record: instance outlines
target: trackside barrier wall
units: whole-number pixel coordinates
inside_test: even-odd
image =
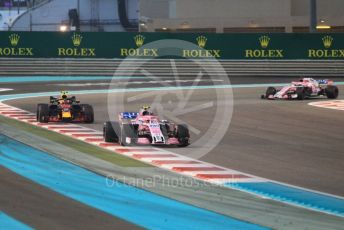
[[[177,39],[190,42],[194,45],[189,48],[179,50],[179,55],[173,58],[205,58],[214,57],[218,59],[253,60],[261,59],[284,60],[293,60],[297,59],[308,60],[330,59],[339,60],[344,60],[344,34],[289,34],[284,33],[262,34],[189,34],[167,33],[148,33],[106,32],[88,33],[66,32],[15,32],[8,31],[4,32],[0,32],[0,58],[3,57],[9,58],[13,57],[34,58],[124,58],[128,57],[137,58],[170,58],[165,56],[161,55],[161,49],[152,47],[146,48],[146,44],[164,39]]]

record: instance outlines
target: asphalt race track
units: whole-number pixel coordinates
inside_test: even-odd
[[[201,158],[202,160],[261,177],[336,195],[344,196],[344,187],[343,183],[344,173],[343,111],[325,109],[309,106],[307,103],[318,100],[327,100],[326,98],[298,101],[268,101],[260,99],[260,95],[265,91],[265,87],[257,87],[247,88],[233,88],[233,115],[229,127],[220,143],[209,153]],[[98,89],[107,89],[109,81],[96,81],[80,87],[85,82],[63,83],[30,83],[25,86],[18,84],[5,84],[1,87],[15,89],[6,93],[38,92],[37,90],[46,92],[51,91],[67,90],[71,92],[79,90]],[[163,91],[156,91],[149,97],[143,97],[145,92],[132,92],[124,94],[125,101],[131,101],[124,106],[127,111],[136,111],[141,105],[152,103],[152,98],[160,97],[159,103],[167,109],[173,109],[178,96],[167,94]],[[96,112],[94,124],[86,125],[98,130],[102,129],[103,122],[109,119],[108,110],[108,94],[89,94],[87,95],[77,95],[80,102],[92,104]],[[214,112],[211,107],[207,107],[182,116],[182,120],[202,133],[207,131],[207,124],[213,121]],[[189,106],[202,105],[212,101],[214,106],[223,105],[223,97],[215,98],[214,89],[195,89],[188,100]],[[49,102],[47,97],[13,100],[6,103],[32,112],[36,112],[36,104]],[[239,77],[231,81],[236,84],[246,83],[265,83],[272,82],[271,78],[261,78],[251,82],[246,78],[242,82]],[[192,144],[185,149],[168,149],[183,154],[187,151],[192,151],[198,147]],[[133,87],[155,87],[153,83],[148,83],[132,86]],[[276,82],[291,82],[291,78],[281,78]],[[198,134],[192,133],[193,143],[197,140]],[[339,86],[340,92],[344,92],[344,86]],[[110,97],[118,97],[118,93],[113,93]],[[338,99],[344,99],[343,93]],[[187,85],[192,83],[183,83]]]

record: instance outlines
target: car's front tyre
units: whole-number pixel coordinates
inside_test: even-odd
[[[134,141],[135,140],[137,139],[137,133],[135,128],[134,125],[130,124],[122,124],[121,129],[121,135],[119,141],[122,146],[131,145],[135,144]],[[127,138],[130,139],[130,142],[128,142]]]
[[[303,87],[300,87],[296,88],[297,99],[300,100],[304,100],[305,98],[306,92],[305,94],[305,89]]]
[[[112,122],[108,121],[104,123],[103,130],[103,135],[105,142],[119,142],[119,139],[117,134],[115,130],[118,129],[120,129],[118,122]]]
[[[276,88],[272,87],[268,87],[265,94],[265,98],[268,99],[270,95],[271,96],[274,96],[277,92]]]

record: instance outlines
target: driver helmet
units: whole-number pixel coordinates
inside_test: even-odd
[[[150,106],[144,105],[146,106],[143,106],[140,110],[140,114],[143,116],[152,115],[153,114],[150,110]]]
[[[303,81],[304,83],[308,83],[311,82],[311,79],[309,78],[304,78]]]
[[[60,98],[64,100],[68,98],[68,92],[66,91],[61,91],[61,95]]]

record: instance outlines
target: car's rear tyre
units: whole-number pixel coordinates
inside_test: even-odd
[[[38,104],[37,107],[36,117],[37,121],[43,123],[47,123],[49,120],[49,105],[47,104]]]
[[[177,126],[177,135],[176,135],[180,144],[177,146],[181,147],[185,147],[189,145],[189,141],[190,137],[189,130],[187,126],[188,125],[182,124],[181,124]]]
[[[312,93],[312,88],[308,87],[306,87],[305,89],[304,87],[305,97],[311,97]]]
[[[122,146],[131,145],[135,144],[135,142],[137,138],[137,132],[134,126],[135,125],[129,124],[122,124],[121,129],[120,143]],[[126,140],[129,139],[130,139],[130,141]]]
[[[120,131],[120,127],[118,122],[112,122],[108,121],[104,123],[103,130],[103,135],[105,142],[115,142],[115,143],[119,142],[119,139],[117,133],[121,132]]]
[[[331,86],[327,86],[325,90],[325,95],[326,93],[327,98],[332,99],[336,99],[338,97],[339,93],[338,87],[337,86],[333,86],[329,85]]]
[[[303,87],[300,87],[296,88],[297,99],[300,100],[304,100],[305,98],[305,89]]]
[[[84,104],[82,105],[81,106],[82,112],[84,116],[84,119],[85,123],[93,123],[94,121],[94,111],[92,106],[88,104]]]
[[[276,88],[272,87],[268,87],[265,94],[265,98],[269,98],[270,95],[275,95],[277,92]]]

